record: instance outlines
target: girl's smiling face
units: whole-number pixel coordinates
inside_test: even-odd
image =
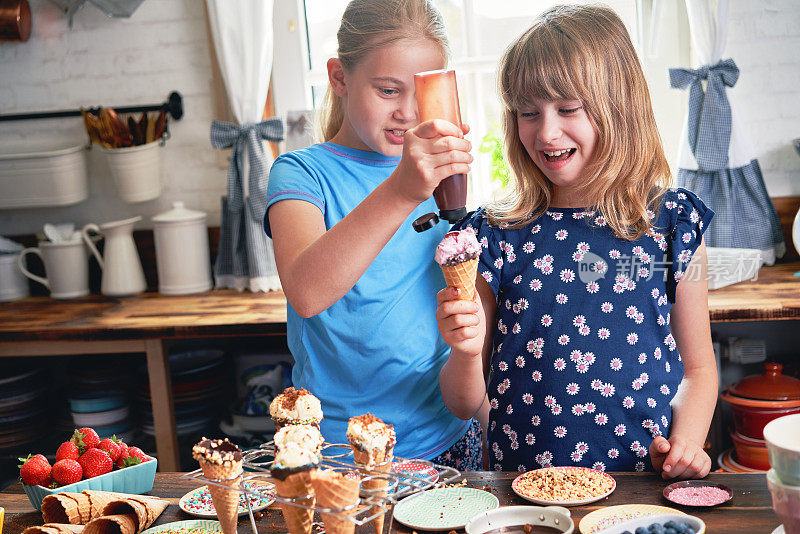
[[[334,92],[343,99],[344,115],[342,126],[331,142],[357,149],[377,152],[390,157],[402,156],[404,132],[419,124],[413,77],[414,73],[444,68],[445,60],[441,48],[433,41],[426,39],[403,39],[372,51],[350,71],[343,71],[340,60],[333,58],[328,63],[329,76]]]
[[[554,186],[555,194],[553,201],[556,206],[567,207],[571,204],[581,204],[580,199],[573,198],[570,192],[584,177],[584,170],[589,162],[597,140],[597,133],[580,100],[548,100],[532,98],[527,106],[517,111],[518,135],[527,152],[535,164]]]

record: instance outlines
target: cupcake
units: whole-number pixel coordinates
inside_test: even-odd
[[[289,444],[293,443],[317,455],[320,453],[324,440],[317,426],[302,424],[290,425],[284,426],[275,433],[274,440],[275,447],[279,450],[284,448]]]
[[[279,505],[282,512],[290,534],[311,534],[315,501],[311,479],[311,475],[316,471],[319,464],[319,456],[293,442],[288,442],[277,450],[271,471],[271,475],[276,488],[277,495],[284,498],[291,499],[298,503],[313,509],[307,509],[280,502]]]
[[[320,401],[312,394],[303,388],[296,390],[292,387],[288,387],[280,394],[274,398],[270,405],[270,416],[275,423],[278,429],[288,425],[312,425],[318,427],[323,417]]]

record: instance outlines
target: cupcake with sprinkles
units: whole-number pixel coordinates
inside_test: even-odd
[[[310,425],[318,427],[323,417],[320,400],[308,391],[302,388],[298,390],[292,387],[288,387],[280,394],[274,398],[270,405],[270,416],[275,423],[278,429],[288,425]]]

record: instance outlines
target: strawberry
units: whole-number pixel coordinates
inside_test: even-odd
[[[66,458],[57,461],[52,468],[52,477],[54,481],[63,486],[78,482],[82,479],[83,473],[83,469],[80,464],[75,460]]]
[[[111,457],[113,461],[117,461],[122,451],[118,444],[114,442],[111,438],[105,438],[97,444],[97,449],[98,448],[107,452]]]
[[[113,467],[113,461],[108,453],[101,449],[91,448],[85,451],[78,461],[83,470],[83,474],[86,479],[91,478],[105,474],[111,471]]]
[[[80,452],[77,445],[72,441],[66,441],[61,444],[58,449],[56,455],[56,462],[65,459],[77,460],[80,456]]]
[[[24,484],[31,486],[39,485],[46,486],[51,482],[51,467],[47,459],[42,454],[38,454],[32,457],[29,454],[27,458],[18,458],[22,463],[20,466],[20,476]]]
[[[150,458],[144,454],[144,453],[140,448],[136,447],[129,447],[128,452],[128,456],[138,458],[142,464],[150,460]]]
[[[99,437],[95,431],[91,428],[86,427],[75,431],[71,439],[79,448],[82,451],[95,447],[100,443]]]
[[[116,468],[121,469],[140,464],[141,460],[134,456],[127,456],[127,453],[120,456],[120,457],[116,463]]]
[[[126,456],[127,456],[128,446],[124,441],[118,440],[115,436],[111,438],[116,441],[117,444],[120,449],[120,458]]]

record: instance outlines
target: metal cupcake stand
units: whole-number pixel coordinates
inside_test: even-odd
[[[402,499],[429,489],[450,484],[462,476],[456,469],[423,460],[394,457],[391,461],[369,468],[370,474],[361,473],[353,457],[352,447],[348,444],[335,444],[325,443],[322,447],[319,469],[332,469],[342,473],[350,473],[361,478],[360,496],[356,502],[342,508],[334,509],[304,504],[314,495],[308,495],[291,498],[278,496],[271,483],[265,487],[244,486],[246,481],[255,480],[271,482],[270,470],[274,461],[275,447],[272,441],[244,454],[242,479],[238,488],[232,488],[222,483],[238,478],[220,479],[205,478],[200,468],[181,476],[228,489],[234,489],[246,495],[266,500],[272,500],[292,506],[338,516],[359,526],[368,523],[389,511],[391,507]],[[409,462],[429,467],[424,473],[409,471],[395,471],[392,466]],[[387,484],[383,488],[372,489],[364,488],[363,482],[371,480],[385,480]],[[258,530],[249,498],[245,498],[252,531],[257,534]]]

